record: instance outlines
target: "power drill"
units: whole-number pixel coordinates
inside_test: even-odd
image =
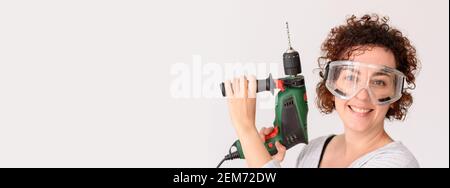
[[[275,142],[278,141],[288,149],[300,143],[308,144],[307,123],[307,114],[308,112],[307,97],[304,78],[301,74],[301,65],[299,53],[292,48],[288,24],[286,21],[286,26],[289,46],[288,50],[283,55],[283,62],[284,72],[287,76],[283,78],[275,79],[269,74],[268,78],[261,80],[257,80],[257,92],[269,91],[274,95],[274,89],[280,89],[276,96],[274,128],[272,132],[265,136],[265,141],[264,145],[270,154],[274,155],[278,152],[275,146]],[[230,148],[229,152],[219,164],[218,167],[226,160],[230,160],[238,158],[243,159],[245,158],[240,141],[236,140]],[[225,89],[223,81],[220,85],[222,94],[225,98]],[[235,147],[236,151],[232,152],[231,149]]]

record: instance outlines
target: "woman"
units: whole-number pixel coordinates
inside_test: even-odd
[[[418,64],[415,49],[401,32],[389,26],[386,18],[380,18],[376,15],[365,15],[360,18],[353,16],[347,19],[347,24],[333,28],[322,46],[323,56],[319,58],[320,75],[322,79],[317,86],[317,104],[322,113],[328,114],[336,110],[344,125],[344,133],[339,135],[331,135],[317,138],[313,140],[303,149],[298,158],[297,167],[419,167],[418,162],[413,155],[401,142],[393,140],[384,129],[384,120],[403,120],[412,102],[412,97],[409,91],[415,88],[415,74]],[[275,143],[278,153],[271,157],[263,145],[264,136],[271,132],[271,128],[264,128],[258,133],[255,126],[256,79],[252,76],[247,79],[243,77],[225,82],[229,109],[233,124],[241,143],[249,167],[280,167],[279,162],[283,160],[286,149],[279,143]]]

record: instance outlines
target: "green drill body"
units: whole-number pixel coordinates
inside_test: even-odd
[[[274,131],[265,137],[265,141],[264,145],[270,154],[274,155],[278,152],[275,146],[275,142],[278,141],[288,149],[299,143],[308,143],[307,126],[307,120],[308,108],[306,90],[304,83],[304,79],[302,75],[299,75],[295,77],[286,77],[281,80],[298,80],[301,84],[294,86],[284,86],[284,91],[279,91],[276,97],[275,106],[275,119],[273,123],[274,127]],[[235,146],[239,154],[239,158],[244,159],[245,157],[239,139],[233,145]]]
[[[308,112],[307,97],[304,77],[300,73],[302,73],[299,53],[291,47],[289,31],[288,26],[286,22],[286,26],[288,33],[289,48],[283,55],[283,66],[286,77],[274,80],[270,74],[267,79],[261,80],[257,80],[257,92],[271,91],[273,95],[275,87],[280,90],[276,95],[275,108],[275,119],[273,123],[274,128],[272,132],[265,136],[264,144],[268,152],[272,155],[274,155],[278,152],[274,144],[278,141],[288,149],[300,143],[308,144],[307,123],[307,116]],[[218,167],[222,164],[223,161],[238,158],[244,159],[245,157],[240,141],[238,140],[233,143],[232,147],[235,147],[237,151],[231,152],[231,147],[229,152],[219,164]],[[226,96],[224,83],[221,83],[222,96]]]

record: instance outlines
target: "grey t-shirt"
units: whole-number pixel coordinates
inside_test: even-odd
[[[395,141],[380,148],[366,154],[354,161],[348,168],[418,168],[419,165],[416,159],[413,155],[400,141]],[[319,164],[321,153],[326,140],[330,136],[323,136],[313,140],[307,145],[303,149],[298,157],[296,167],[301,168],[317,168]],[[277,160],[273,160],[262,166],[267,168],[271,168],[282,167]]]

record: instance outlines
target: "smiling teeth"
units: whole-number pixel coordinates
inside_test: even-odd
[[[352,106],[351,105],[352,110],[358,113],[366,113],[370,111],[370,109],[365,109],[359,108]]]

